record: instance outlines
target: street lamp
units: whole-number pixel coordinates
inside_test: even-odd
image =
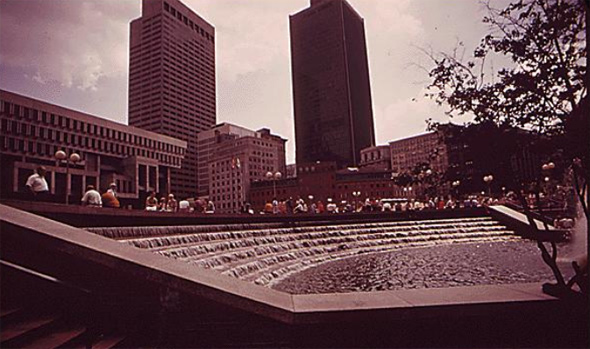
[[[66,187],[65,202],[67,206],[69,203],[69,197],[71,193],[71,187],[69,177],[70,162],[74,164],[80,161],[81,159],[80,155],[74,152],[68,157],[65,151],[59,149],[54,156],[58,160],[58,164],[61,162],[66,161]]]
[[[488,196],[491,197],[491,182],[492,182],[494,178],[493,175],[490,174],[483,177],[484,183],[485,181],[488,186]]]
[[[549,162],[542,165],[541,168],[545,173],[545,177],[543,179],[545,183],[548,183],[545,186],[545,190],[547,191],[547,195],[549,191],[548,188],[551,172],[554,168],[555,170],[555,165],[553,162]]]
[[[460,180],[456,180],[451,183],[453,184],[451,184],[454,190],[456,198],[457,196],[458,198],[458,188],[461,183]]]
[[[266,178],[273,181],[273,199],[276,198],[276,181],[282,178],[282,173],[278,171],[274,173],[273,173],[269,171],[269,172],[266,173]]]
[[[355,211],[359,210],[358,209],[358,198],[360,197],[361,193],[361,191],[353,191],[352,194],[355,199],[354,201]]]
[[[407,197],[411,197],[412,187],[405,187],[403,188],[404,194],[404,196]]]
[[[555,164],[552,162],[547,163],[542,165],[542,170],[546,171],[553,170],[555,168]]]

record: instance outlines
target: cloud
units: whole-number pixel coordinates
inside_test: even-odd
[[[28,76],[32,81],[43,84],[53,80],[67,88],[75,88],[83,90],[97,90],[99,79],[127,75],[128,27],[129,18],[139,13],[139,5],[129,1],[124,2],[111,0],[97,1],[77,1],[57,0],[51,1],[33,0],[21,1],[10,0],[1,2],[0,43],[0,57],[4,66],[11,67],[19,67],[29,72]]]
[[[0,68],[2,87],[56,103],[120,121],[125,121],[129,46],[129,22],[141,15],[141,0],[0,0]],[[423,88],[427,82],[428,76],[414,65],[429,65],[417,48],[432,46],[437,50],[452,50],[457,38],[469,44],[479,40],[486,28],[480,23],[479,3],[473,1],[391,0],[348,0],[365,22],[377,140],[381,143],[423,132],[426,118],[435,117],[446,119],[442,109],[430,101],[423,100]],[[256,129],[266,126],[289,139],[288,160],[294,161],[293,117],[289,36],[289,16],[309,7],[309,0],[180,0],[216,28],[217,120],[232,122]]]
[[[282,67],[287,74],[290,65],[288,15],[296,12],[307,4],[306,0],[290,1],[262,0],[253,1],[233,0],[220,1],[200,0],[198,1],[188,1],[187,4],[216,27],[216,47],[218,74],[219,78],[230,83],[237,83],[239,78],[261,70],[271,70],[277,67]]]
[[[414,97],[398,99],[393,102],[382,107],[376,107],[374,113],[376,128],[376,136],[378,144],[385,144],[390,141],[408,137],[427,132],[427,120],[432,119],[433,121],[444,122],[451,121],[456,124],[461,124],[470,120],[471,115],[465,115],[451,119],[444,113],[445,109],[428,98],[423,96],[427,90],[422,87]]]

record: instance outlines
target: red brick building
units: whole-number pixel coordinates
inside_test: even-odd
[[[241,136],[234,134],[219,134],[216,138],[214,150],[209,159],[209,192],[209,199],[215,203],[217,213],[239,213],[245,200],[246,195],[250,191],[251,183],[255,181],[260,181],[266,178],[267,173],[285,173],[285,144],[286,140],[279,136],[273,134],[267,129],[263,129]]]
[[[404,190],[393,183],[391,171],[378,171],[358,169],[354,168],[338,170],[335,162],[315,162],[317,163],[298,164],[297,171],[297,177],[277,181],[263,180],[251,183],[249,201],[255,210],[262,210],[265,204],[271,201],[275,195],[278,200],[295,199],[302,198],[309,204],[312,196],[314,202],[321,201],[326,204],[329,199],[341,205],[344,200],[348,203],[363,202],[368,198],[374,200],[383,198],[404,197]],[[352,194],[360,192],[358,196]]]

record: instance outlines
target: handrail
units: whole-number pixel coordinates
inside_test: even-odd
[[[543,215],[536,211],[532,210],[529,210],[530,214],[536,219],[548,224],[553,224],[553,218],[549,217],[550,216]],[[524,209],[521,205],[511,202],[506,201],[508,202],[505,202],[505,206],[518,211],[522,213],[524,213]]]
[[[22,272],[36,278],[45,280],[55,284],[81,292],[87,294],[91,294],[91,291],[82,287],[75,285],[66,281],[61,280],[52,276],[48,275],[42,273],[28,268],[17,264],[0,259],[0,265],[2,265]]]

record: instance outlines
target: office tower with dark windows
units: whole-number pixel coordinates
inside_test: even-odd
[[[344,0],[311,0],[311,6],[290,17],[291,53],[297,163],[307,163],[317,161],[336,161],[338,167],[357,166],[360,162],[360,150],[375,144],[368,62],[363,18]]]
[[[187,150],[180,169],[173,169],[171,176],[171,191],[181,197],[190,197],[196,195],[198,186],[197,169],[196,133],[208,129],[216,124],[215,49],[215,28],[178,0],[142,0],[142,16],[131,22],[130,47],[129,103],[129,124],[141,128],[187,141]]]

